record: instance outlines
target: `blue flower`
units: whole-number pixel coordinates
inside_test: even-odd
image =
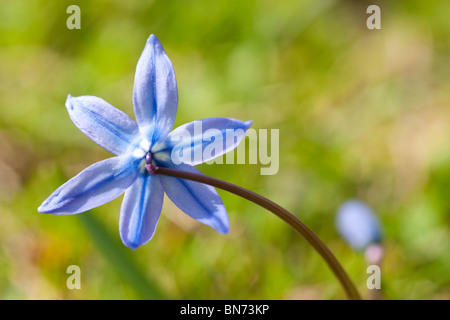
[[[369,245],[379,243],[382,237],[380,224],[373,210],[363,202],[356,200],[349,200],[342,204],[339,208],[337,213],[336,226],[340,234],[352,248],[357,251],[361,251],[367,248]]]
[[[120,214],[120,233],[123,244],[134,249],[146,243],[152,238],[162,209],[164,192],[177,207],[193,218],[213,228],[220,233],[227,233],[229,229],[229,220],[221,198],[213,187],[196,182],[153,174],[152,165],[196,173],[201,173],[192,166],[207,161],[233,149],[238,145],[251,123],[227,118],[207,118],[188,123],[171,132],[175,120],[178,102],[177,84],[173,66],[156,36],[150,35],[137,65],[134,84],[133,101],[134,110],[137,122],[102,99],[94,96],[67,97],[66,107],[73,122],[88,137],[115,156],[93,164],[65,183],[46,199],[38,209],[39,212],[61,215],[80,213],[104,204],[125,193]],[[174,163],[172,153],[175,147],[189,149],[194,144],[204,150],[210,141],[203,139],[203,135],[209,128],[221,133],[224,143],[230,133],[234,134],[233,142],[222,149],[217,148],[213,154],[191,159],[183,157],[183,163]],[[178,139],[185,134],[191,135],[189,139]],[[195,129],[201,127],[201,132]]]

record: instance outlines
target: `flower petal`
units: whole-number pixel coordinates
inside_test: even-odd
[[[155,231],[156,227],[162,208],[164,196],[164,190],[158,176],[153,175],[146,173],[140,173],[138,177],[131,187],[126,191],[121,209],[120,220],[120,233],[123,243],[130,248],[135,249],[149,241],[152,237]]]
[[[211,160],[228,152],[236,148],[246,133],[252,122],[250,121],[244,122],[239,120],[228,118],[205,118],[185,124],[177,128],[170,133],[163,142],[156,144],[152,149],[153,153],[164,152],[169,153],[172,161],[176,164],[183,163],[192,165],[196,165]]]
[[[172,63],[166,54],[159,40],[152,34],[148,39],[145,47],[137,64],[134,87],[133,100],[135,114],[138,125],[141,132],[148,140],[153,142],[161,140],[169,133],[173,126],[177,112],[178,98],[176,78]]]
[[[75,124],[82,132],[99,145],[108,151],[116,155],[124,154],[131,143],[139,136],[139,132],[137,124],[127,115],[100,98],[93,96],[87,96],[73,97],[69,95],[66,101],[66,107],[72,120]]]
[[[122,194],[136,179],[138,172],[138,159],[122,156],[107,159],[93,164],[65,183],[46,199],[37,210],[42,213],[49,213],[61,215],[78,213],[83,212],[104,204],[114,199]]]
[[[211,227],[220,233],[228,233],[229,229],[229,221],[226,210],[220,197],[214,187],[194,181],[165,176],[160,176],[161,182],[167,195],[178,208],[193,218]],[[161,166],[178,170],[191,172],[201,174],[201,172],[189,165],[184,164],[176,165],[165,163]]]

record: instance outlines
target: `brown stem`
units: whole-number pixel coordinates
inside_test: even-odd
[[[340,282],[348,298],[354,300],[360,300],[361,296],[345,271],[334,255],[315,233],[311,230],[297,218],[292,214],[277,204],[262,196],[239,186],[222,180],[199,174],[177,170],[154,166],[152,169],[155,174],[157,174],[191,180],[210,185],[235,194],[248,200],[270,211],[287,223],[296,231],[305,238],[322,257]]]

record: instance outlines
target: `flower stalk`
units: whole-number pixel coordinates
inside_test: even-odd
[[[311,246],[320,254],[340,282],[348,299],[355,300],[361,300],[361,297],[355,286],[337,259],[326,245],[322,242],[318,236],[296,217],[287,210],[270,200],[254,192],[234,184],[218,179],[200,174],[161,167],[153,166],[152,170],[154,174],[167,176],[190,180],[210,185],[232,193],[248,200],[264,208],[273,213],[288,224],[297,232],[306,239]]]

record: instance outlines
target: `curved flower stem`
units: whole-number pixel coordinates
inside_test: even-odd
[[[152,171],[156,174],[191,180],[210,185],[235,194],[252,202],[270,211],[287,223],[308,241],[313,247],[323,258],[340,282],[348,298],[354,300],[360,300],[361,296],[347,274],[329,248],[321,241],[319,237],[297,218],[292,214],[277,204],[262,196],[251,191],[234,184],[218,179],[203,175],[160,167],[153,166]]]

